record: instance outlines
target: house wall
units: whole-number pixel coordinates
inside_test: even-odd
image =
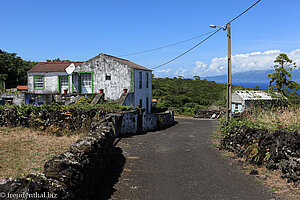
[[[23,103],[25,103],[25,98],[26,94],[24,93],[1,93],[0,96],[0,100],[4,100],[4,101],[8,99],[12,99],[12,103],[20,106]]]
[[[132,92],[132,71],[130,67],[117,61],[112,58],[102,55],[100,55],[84,63],[77,67],[74,72],[77,73],[74,77],[74,89],[79,93],[79,77],[78,72],[92,72],[93,78],[93,93],[99,93],[99,89],[104,89],[105,98],[109,100],[118,100],[123,92],[123,89],[127,89],[129,93]],[[111,76],[111,80],[106,80],[106,76]]]
[[[59,93],[59,89],[58,76],[60,76],[65,75],[70,76],[69,80],[70,90],[68,90],[68,94],[69,93],[71,89],[72,92],[72,77],[65,72],[42,72],[38,73],[38,72],[27,73],[28,79],[28,91],[29,93],[42,94],[48,93],[55,94]],[[43,75],[44,77],[44,89],[35,90],[34,88],[33,81],[33,77],[37,75]]]
[[[134,101],[134,105],[135,107],[140,104],[140,99],[142,99],[142,107],[146,109],[146,111],[151,112],[152,94],[152,72],[150,71],[134,69],[134,95],[135,100]],[[142,88],[139,88],[139,81],[140,77],[139,72],[143,73],[142,74]],[[150,74],[149,75],[149,84],[147,89],[146,87],[146,73]],[[148,111],[146,108],[146,100],[148,96]]]
[[[242,103],[238,103],[234,102],[232,104],[232,110],[233,114],[235,112],[242,112],[243,110],[243,108]],[[235,105],[237,104],[238,105],[238,109],[235,109]]]
[[[236,93],[232,93],[232,102],[240,103],[243,104],[244,102],[242,98],[241,100],[241,97],[235,92]]]

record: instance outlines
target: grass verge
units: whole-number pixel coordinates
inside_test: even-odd
[[[12,177],[13,178],[18,178],[30,172],[42,172],[45,162],[50,159],[54,156],[60,154],[70,147],[69,146],[77,141],[80,137],[80,135],[65,136],[59,137],[53,135],[49,135],[44,132],[34,131],[27,128],[18,127],[16,128],[0,127],[0,180],[6,178]]]

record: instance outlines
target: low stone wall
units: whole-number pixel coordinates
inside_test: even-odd
[[[113,143],[116,137],[122,134],[135,133],[139,131],[138,124],[142,124],[145,130],[154,130],[172,125],[174,122],[174,115],[173,111],[157,114],[148,114],[144,115],[140,110],[134,111],[115,114],[110,114],[100,120],[90,117],[94,120],[90,124],[89,133],[84,137],[78,140],[75,144],[71,145],[69,149],[60,155],[54,157],[45,163],[43,173],[30,173],[25,178],[11,179],[6,179],[0,182],[1,199],[87,199],[91,199],[91,195],[89,188],[97,182],[106,172],[112,158]],[[144,122],[136,122],[140,117]],[[98,114],[90,112],[91,116],[95,116]],[[8,111],[9,115],[13,115],[12,111]],[[19,195],[17,196],[10,196],[12,195]]]
[[[230,132],[226,135],[222,141],[222,147],[228,150],[235,152],[238,156],[247,158],[247,160],[255,164],[260,165],[264,164],[269,169],[279,169],[283,173],[282,177],[287,178],[289,182],[300,182],[300,132],[289,132],[282,130],[278,130],[271,132],[264,130],[251,128],[244,126],[236,126],[231,128]]]
[[[15,107],[0,109],[0,126],[4,126],[15,127],[19,126],[36,128],[40,130],[45,130],[57,134],[68,132],[72,132],[81,131],[88,132],[90,129],[92,121],[98,121],[106,116],[107,113],[104,111],[99,109],[79,110],[74,110],[72,109],[64,111],[45,109],[40,110],[27,108],[22,111],[22,113]]]
[[[224,115],[225,113],[224,111],[216,110],[197,110],[196,112],[195,110],[194,118],[204,118],[213,119],[217,119]]]
[[[139,132],[142,132],[153,131],[165,128],[170,126],[174,124],[174,112],[172,111],[168,111],[161,113],[143,113],[138,109],[136,110],[117,114],[113,114],[110,116],[118,116],[119,120],[121,120],[120,130],[117,132],[121,134],[135,134]],[[115,122],[113,123],[117,123],[119,122]]]
[[[19,196],[19,199],[49,199],[42,195],[47,195],[57,199],[88,199],[89,195],[87,188],[94,184],[105,172],[110,163],[114,139],[115,139],[112,127],[109,127],[108,123],[99,123],[92,128],[88,135],[82,138],[72,145],[69,150],[58,156],[57,156],[46,162],[43,173],[33,173],[29,174],[24,178],[14,179],[16,180],[6,179],[0,182],[0,191],[2,195],[1,197],[7,197],[2,199],[18,199],[15,197],[9,196],[9,194],[25,195],[27,194],[32,195],[31,198]]]

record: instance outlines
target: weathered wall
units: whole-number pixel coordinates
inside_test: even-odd
[[[1,93],[0,96],[0,100],[4,100],[10,98],[8,99],[13,99],[12,103],[16,105],[20,106],[23,104],[30,104],[28,103],[35,104],[47,103],[50,104],[53,100],[52,95],[50,94],[39,94],[21,93]]]
[[[106,122],[93,127],[93,130],[86,136],[77,141],[75,144],[71,145],[70,149],[58,156],[57,156],[46,162],[43,173],[28,174],[25,178],[21,178],[13,180],[11,179],[6,179],[0,182],[0,191],[6,195],[9,194],[20,194],[24,193],[43,195],[44,193],[51,194],[54,198],[52,199],[89,199],[90,196],[88,188],[96,182],[106,171],[110,163],[112,152],[114,139],[115,139],[111,126],[110,128]],[[35,198],[38,199],[47,199],[45,198]],[[28,199],[26,198],[17,198],[20,199]]]
[[[84,137],[80,139],[66,151],[60,155],[54,157],[45,163],[43,173],[30,173],[25,178],[11,179],[6,179],[0,182],[0,191],[6,195],[11,194],[20,194],[24,193],[40,195],[49,194],[55,199],[92,199],[89,188],[93,185],[106,173],[111,161],[112,157],[113,144],[116,137],[120,134],[137,132],[137,125],[138,115],[144,115],[144,130],[152,130],[169,126],[174,123],[174,117],[173,112],[169,112],[157,114],[144,114],[138,110],[129,112],[108,115],[104,120],[94,119],[90,125],[90,132]],[[13,113],[9,116],[5,116],[9,118],[13,117]],[[17,199],[27,199],[27,197],[24,198],[20,197]]]
[[[11,103],[18,105],[22,105],[20,104],[25,103],[25,93],[0,93],[0,100],[11,99],[13,99],[13,102]]]
[[[235,126],[231,128],[228,134],[226,134],[221,143],[224,148],[230,151],[236,152],[238,156],[242,157],[246,157],[248,161],[254,164],[260,165],[265,164],[267,168],[272,170],[277,169],[281,170],[283,174],[282,177],[288,179],[288,182],[300,182],[300,133],[298,132],[289,132],[282,130],[277,130],[273,132],[270,132],[266,130],[251,128],[244,126]]]
[[[123,134],[134,134],[140,132],[154,131],[160,129],[168,127],[174,124],[174,112],[172,111],[167,111],[163,113],[145,113],[138,111],[142,109],[136,109],[138,110],[115,114],[111,114],[120,116],[118,120],[121,120],[121,124],[119,133],[122,135]],[[142,127],[139,127],[139,123],[140,125]]]
[[[134,72],[134,87],[135,97],[134,105],[135,107],[139,105],[140,103],[140,99],[142,99],[142,108],[146,108],[146,112],[151,112],[152,94],[152,72],[150,71],[141,70],[135,69]],[[139,81],[140,79],[139,72],[142,72],[142,88],[139,88]],[[149,77],[148,88],[146,88],[146,76],[147,72]],[[146,100],[148,97],[148,110],[146,107]]]
[[[10,108],[0,109],[0,126],[8,126],[15,127],[19,126],[36,128],[40,130],[45,130],[58,135],[68,132],[76,133],[77,132],[88,132],[90,129],[92,121],[98,121],[106,117],[106,112],[100,109],[80,110],[69,110],[63,111],[44,109],[38,110],[40,109],[31,110],[29,109],[25,110],[21,113],[14,107]]]
[[[133,111],[134,112],[130,112],[122,113],[122,118],[121,129],[120,134],[133,134],[137,133],[137,123],[138,119],[137,112]]]
[[[67,75],[69,76],[66,72],[47,72],[49,73],[43,72],[39,72],[41,73],[35,72],[31,72],[33,73],[28,73],[28,92],[31,93],[41,94],[50,93],[55,94],[59,93],[59,89],[58,78],[59,75]],[[33,81],[33,76],[35,76],[36,75],[42,75],[45,77],[44,80],[44,86],[45,84],[44,90],[34,90]],[[70,90],[68,90],[68,94],[71,90],[72,92],[72,78],[70,77],[69,80]]]
[[[123,89],[127,89],[129,93],[132,92],[132,70],[128,66],[117,61],[112,58],[102,55],[100,55],[93,58],[77,67],[74,72],[77,73],[82,71],[89,72],[93,72],[93,93],[99,93],[99,89],[104,89],[105,97],[109,100],[118,100],[123,92]],[[78,77],[77,75],[74,86],[77,91],[79,90],[78,81]],[[105,76],[111,76],[111,80],[106,80]]]
[[[134,106],[134,95],[136,94],[132,93],[127,93],[124,101],[119,103],[122,105],[125,106]]]
[[[156,129],[157,127],[158,118],[156,114],[149,113],[145,113],[143,117],[144,117],[143,120],[143,131],[152,131]],[[174,122],[174,117],[173,120],[172,125]]]

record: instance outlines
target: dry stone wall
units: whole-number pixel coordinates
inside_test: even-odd
[[[154,130],[172,125],[174,122],[174,114],[172,111],[153,115],[145,115],[139,110],[116,114],[107,114],[101,110],[81,110],[83,111],[70,110],[69,113],[62,113],[58,111],[50,111],[42,110],[33,113],[29,112],[22,113],[22,118],[16,109],[2,109],[0,112],[0,126],[31,126],[35,127],[40,126],[50,127],[54,125],[59,127],[63,127],[73,129],[87,127],[89,132],[86,136],[80,139],[66,151],[60,155],[54,157],[46,162],[42,173],[29,173],[25,178],[11,179],[6,179],[0,182],[1,199],[91,199],[93,195],[90,192],[89,188],[97,182],[106,172],[111,162],[114,141],[120,134],[129,133],[135,133],[139,131],[138,124],[143,125],[146,130]],[[144,122],[137,123],[138,118],[144,120]]]
[[[14,179],[5,179],[0,184],[0,191],[6,195],[6,199],[10,199],[8,195],[11,194],[28,195],[28,194],[42,197],[42,195],[50,195],[56,199],[88,199],[89,195],[87,187],[89,187],[104,174],[108,166],[109,166],[115,137],[114,135],[113,128],[108,125],[110,124],[106,122],[95,125],[89,133],[74,144],[64,153],[53,158],[45,163],[44,169],[43,173],[33,173],[29,174],[24,178]],[[30,198],[21,196],[19,199],[52,199],[50,198]]]
[[[29,109],[23,110],[22,113],[15,107],[6,108],[0,109],[0,126],[18,127],[19,126],[27,127],[36,128],[40,130],[46,130],[52,133],[58,134],[67,133],[75,133],[80,131],[87,132],[90,130],[91,124],[94,121],[98,121],[106,117],[107,112],[103,110],[99,109],[95,109],[77,110],[73,109],[62,111],[58,110],[44,109],[39,110]]]
[[[255,164],[260,165],[265,164],[268,169],[277,169],[281,170],[283,174],[282,177],[288,179],[288,182],[300,182],[300,132],[290,132],[282,130],[277,130],[273,132],[268,131],[259,129],[251,128],[244,126],[236,126],[231,128],[230,132],[226,135],[222,141],[222,147],[230,151],[236,152],[238,156],[245,157],[251,162]]]

